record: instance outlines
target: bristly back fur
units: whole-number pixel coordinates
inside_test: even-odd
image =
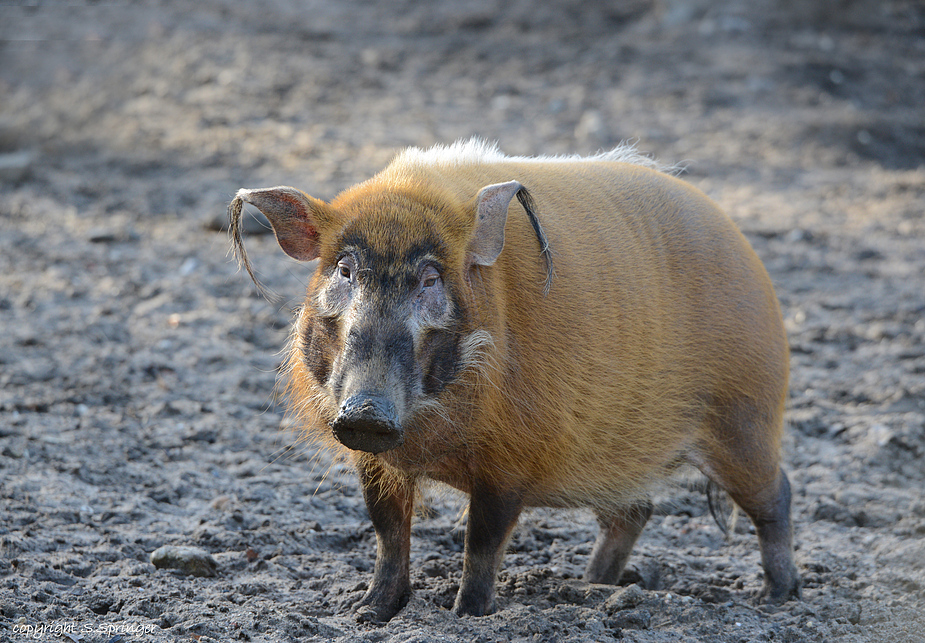
[[[499,150],[497,142],[489,142],[477,137],[461,139],[450,145],[435,145],[426,149],[410,147],[404,150],[396,157],[395,162],[410,165],[416,164],[450,166],[485,163],[514,162],[520,163],[529,162],[541,163],[586,161],[619,162],[641,166],[670,174],[677,174],[684,170],[682,166],[664,164],[640,152],[634,143],[622,142],[611,150],[588,156],[576,155],[507,156]]]

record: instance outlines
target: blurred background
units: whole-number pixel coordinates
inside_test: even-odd
[[[694,176],[737,175],[743,180],[784,181],[815,168],[870,163],[890,169],[913,169],[925,162],[923,4],[914,0],[612,0],[600,2],[512,0],[344,2],[279,0],[257,3],[207,2],[68,3],[42,2],[0,7],[0,154],[7,155],[7,176],[29,171],[33,180],[55,184],[55,172],[80,174],[67,184],[69,199],[77,208],[119,208],[119,203],[141,199],[149,211],[205,211],[241,182],[290,181],[325,196],[378,168],[400,147],[445,142],[473,135],[500,140],[502,149],[515,154],[592,152],[628,139],[670,162],[687,161]],[[150,186],[144,196],[125,184],[143,175]]]

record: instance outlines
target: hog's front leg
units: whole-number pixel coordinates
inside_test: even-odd
[[[377,537],[377,552],[373,578],[368,590],[358,607],[355,618],[362,622],[387,622],[406,605],[411,593],[409,569],[410,561],[410,538],[415,482],[411,479],[397,480],[393,477],[385,475],[381,467],[372,457],[358,466],[364,497]]]
[[[523,504],[518,494],[497,490],[492,487],[477,485],[472,491],[469,505],[462,581],[454,606],[454,612],[459,615],[481,616],[490,613],[493,607],[495,581],[506,544],[522,510]]]

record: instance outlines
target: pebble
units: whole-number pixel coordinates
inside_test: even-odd
[[[121,242],[134,242],[140,240],[140,235],[132,229],[123,229],[104,226],[93,228],[87,233],[87,240],[93,243],[105,244]]]
[[[150,556],[150,561],[157,569],[176,569],[187,575],[207,577],[216,576],[217,563],[211,554],[200,548],[185,546],[171,546],[167,545],[156,549]]]
[[[646,599],[647,593],[636,584],[632,584],[613,593],[604,603],[604,608],[607,612],[611,613],[636,607]]]
[[[35,159],[35,153],[28,150],[22,150],[16,152],[0,154],[0,181],[11,182],[16,182],[25,179]]]

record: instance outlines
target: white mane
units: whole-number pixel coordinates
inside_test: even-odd
[[[499,150],[497,142],[489,142],[476,137],[461,139],[450,145],[435,145],[426,149],[410,147],[399,153],[393,162],[399,165],[421,165],[454,166],[488,163],[511,162],[523,163],[528,162],[556,162],[603,161],[628,163],[671,173],[676,172],[678,168],[667,166],[639,152],[634,144],[624,142],[609,151],[589,156],[574,155],[538,156],[534,157],[516,156],[508,156]]]

